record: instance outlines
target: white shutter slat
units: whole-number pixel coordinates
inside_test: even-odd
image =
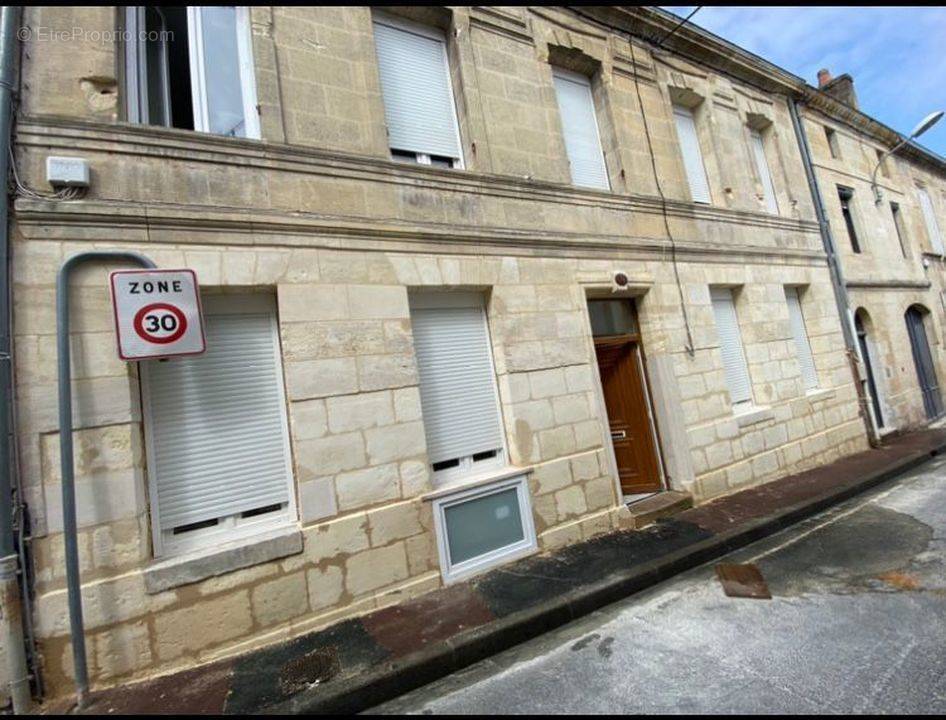
[[[609,190],[610,186],[604,161],[596,119],[590,83],[588,79],[578,75],[555,69],[552,74],[559,108],[566,151],[570,165],[572,181],[575,185]]]
[[[729,389],[732,403],[736,404],[751,401],[751,385],[731,289],[726,288],[711,288],[712,304],[716,322],[727,385]]]
[[[944,246],[935,214],[932,202],[927,192],[924,188],[918,188],[917,191],[920,201],[921,207],[931,244],[931,248],[935,253],[944,254]]]
[[[807,390],[818,388],[818,379],[800,301],[797,288],[787,286],[785,290],[792,330],[802,379]]]
[[[374,32],[390,147],[395,149],[456,158],[460,157],[456,116],[446,61],[444,41],[375,20]]]
[[[774,214],[778,214],[778,209],[774,186],[765,153],[763,139],[760,132],[756,131],[751,131],[751,142],[756,165],[760,178],[763,187],[764,197],[768,211]]]
[[[149,410],[150,455],[161,529],[167,531],[179,526],[232,515],[265,506],[288,503],[291,480],[284,402],[279,371],[280,359],[273,312],[217,315],[205,312],[207,351],[203,356],[148,364],[146,375]]]
[[[693,202],[707,203],[711,202],[708,182],[703,161],[693,114],[689,109],[675,106],[673,112],[686,173]]]
[[[430,460],[434,463],[503,448],[502,431],[495,391],[489,341],[484,312],[481,307],[412,308],[411,317],[415,351],[417,357],[422,410]]]

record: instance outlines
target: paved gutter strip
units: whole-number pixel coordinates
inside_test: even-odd
[[[899,458],[891,458],[869,473],[847,482],[843,480],[828,490],[785,507],[766,517],[744,522],[738,526],[611,575],[605,580],[566,591],[557,597],[454,636],[446,641],[355,676],[304,691],[286,700],[261,709],[262,713],[322,714],[327,713],[357,713],[441,678],[670,578],[777,532],[892,479],[898,475],[922,464],[946,449],[946,442],[941,439],[936,445]],[[685,521],[669,518],[659,522],[664,525],[691,525]]]

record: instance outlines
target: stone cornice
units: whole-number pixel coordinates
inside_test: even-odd
[[[390,183],[424,189],[485,195],[525,201],[540,201],[584,207],[600,207],[619,211],[657,214],[661,213],[661,200],[655,196],[618,194],[535,180],[399,163],[376,157],[341,153],[308,147],[224,137],[189,131],[121,123],[108,124],[55,116],[33,116],[19,119],[16,128],[17,146],[60,150],[67,152],[102,152],[134,156],[312,174],[351,180]],[[668,217],[752,226],[801,233],[818,233],[816,222],[670,200],[666,200]]]
[[[448,248],[453,252],[529,255],[538,250],[548,253],[601,255],[630,254],[646,258],[668,259],[672,248],[668,239],[562,232],[547,232],[443,223],[344,217],[310,213],[214,208],[173,204],[19,199],[15,202],[15,219],[22,237],[33,240],[93,239],[96,227],[103,230],[102,242],[132,242],[146,247],[149,242],[204,245],[216,242],[230,246],[276,246],[308,248],[359,249],[379,246],[417,252]],[[677,257],[697,262],[720,262],[730,264],[743,260],[754,263],[823,264],[825,255],[820,251],[700,242],[676,241]],[[193,239],[179,233],[194,231]],[[216,232],[221,235],[217,242],[211,237]]]
[[[931,288],[931,282],[927,280],[911,280],[907,279],[899,280],[850,280],[845,282],[846,287],[854,289],[881,289],[885,290],[898,289],[906,290],[927,289]]]

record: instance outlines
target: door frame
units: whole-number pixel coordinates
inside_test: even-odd
[[[593,369],[593,385],[599,417],[603,418],[602,429],[602,441],[619,505],[623,505],[623,494],[614,450],[608,426],[608,417],[600,371],[598,364],[594,337],[591,333],[591,325],[588,304],[590,300],[620,300],[631,303],[638,332],[625,336],[636,343],[640,375],[647,404],[647,412],[650,424],[650,435],[657,459],[660,489],[655,492],[665,492],[671,489],[667,480],[665,463],[659,428],[657,423],[646,360],[646,355],[641,331],[637,300],[643,293],[616,296],[609,287],[606,292],[598,291],[594,288],[586,287],[585,292],[583,312],[589,333],[587,337],[590,356],[590,364]]]

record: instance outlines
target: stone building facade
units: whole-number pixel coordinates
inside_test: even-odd
[[[156,388],[174,388],[179,359],[136,364],[119,361],[115,345],[107,272],[125,266],[90,261],[71,277],[77,515],[88,660],[94,688],[177,670],[300,635],[530,553],[632,526],[593,308],[627,312],[645,433],[637,439],[654,452],[653,489],[689,495],[696,503],[833,460],[868,446],[813,203],[788,105],[800,93],[798,79],[690,27],[657,44],[675,23],[654,9],[255,7],[235,16],[243,70],[249,72],[257,116],[242,115],[244,138],[144,122],[129,40],[116,42],[113,31],[149,21],[119,8],[26,7],[14,150],[19,181],[12,231],[18,477],[29,509],[34,624],[49,696],[68,694],[73,673],[65,586],[56,388],[55,277],[64,260],[86,250],[120,249],[144,253],[161,268],[194,268],[211,328],[224,328],[221,318],[268,318],[276,341],[252,334],[263,363],[275,358],[270,387],[279,399],[271,437],[286,437],[261,448],[270,435],[200,436],[202,426],[218,428],[184,397],[180,407],[156,411]],[[165,435],[182,426],[191,434],[190,466],[213,450],[213,463],[237,472],[265,451],[284,461],[289,483],[271,518],[255,511],[233,521],[232,533],[206,522],[164,529],[155,505]],[[379,66],[377,23],[440,44],[457,128],[457,157],[393,152],[390,99]],[[465,310],[494,384],[500,443],[484,453],[445,462],[431,454],[449,429],[424,409],[438,406],[429,369],[439,360],[435,309]],[[517,498],[490,517],[520,515],[513,550],[456,562],[449,509],[504,489]],[[51,195],[45,169],[47,156],[82,157],[92,170],[88,192],[75,200]],[[597,188],[573,184],[584,147],[569,132],[592,112],[600,148]],[[875,324],[887,306],[873,302],[894,292],[863,288],[875,271],[851,258],[850,293],[862,296]],[[913,199],[904,199],[915,258],[896,278],[921,284],[927,273],[915,261],[922,249]],[[897,408],[898,424],[918,422],[913,385],[893,386],[884,400]],[[812,139],[825,185],[839,169]],[[583,88],[570,107],[557,90],[558,77]],[[898,188],[928,171],[897,163]],[[907,286],[931,311],[933,289]],[[694,157],[702,164],[704,186],[693,180]],[[192,544],[177,533],[201,524]],[[808,133],[817,138],[815,114],[806,115]]]
[[[820,92],[809,88],[804,122],[818,181],[840,260],[856,334],[872,420],[880,435],[910,429],[940,418],[944,407],[938,378],[946,378],[946,356],[943,343],[944,291],[944,237],[942,228],[946,228],[946,160],[914,146],[907,146],[877,165],[886,152],[894,148],[902,138],[859,112],[851,78],[845,75],[832,80],[823,70]],[[927,354],[931,362],[925,367],[921,358]],[[875,178],[879,197],[871,184]],[[919,368],[916,353],[921,355]]]

